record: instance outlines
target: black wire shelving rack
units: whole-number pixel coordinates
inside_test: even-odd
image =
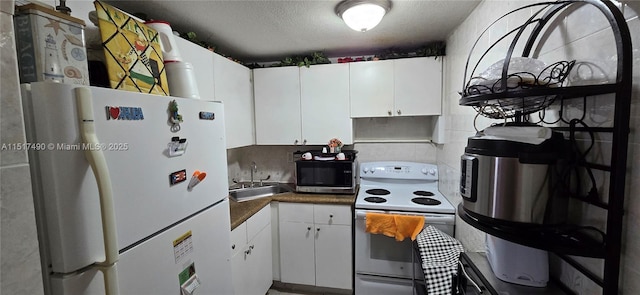
[[[579,132],[590,134],[593,143],[593,134],[607,134],[611,139],[611,156],[602,164],[588,161],[584,154],[572,157],[571,161],[574,166],[586,170],[590,176],[593,169],[608,175],[608,192],[597,192],[594,185],[588,193],[569,193],[565,196],[583,205],[596,207],[606,211],[606,230],[594,235],[588,228],[576,225],[569,230],[549,230],[543,225],[515,224],[488,219],[465,210],[461,203],[458,207],[458,214],[465,222],[491,235],[520,244],[553,252],[602,288],[602,295],[618,295],[621,257],[623,222],[631,98],[632,94],[632,46],[630,32],[624,17],[616,5],[607,0],[561,0],[554,2],[542,2],[524,6],[508,13],[497,20],[484,30],[472,48],[466,63],[463,87],[459,104],[473,107],[480,115],[494,119],[510,119],[518,123],[530,120],[532,114],[543,112],[553,104],[561,104],[560,118],[563,118],[562,105],[571,101],[591,97],[598,99],[613,99],[612,127],[589,127],[580,120],[561,121],[565,125],[552,129],[568,134],[571,139]],[[566,78],[575,65],[576,61],[559,61],[550,65],[539,74],[523,71],[509,73],[509,68],[518,40],[526,40],[521,57],[531,57],[536,44],[540,42],[545,31],[550,29],[555,17],[580,5],[590,5],[598,9],[607,20],[614,37],[617,56],[615,82],[590,85],[568,85]],[[480,38],[496,23],[510,15],[525,9],[532,9],[533,13],[523,24],[508,32],[481,54],[475,67],[471,68],[469,63]],[[513,38],[508,48],[502,67],[502,74],[499,79],[489,80],[475,76],[479,64],[499,42]],[[604,260],[601,276],[570,256],[580,256]],[[572,292],[568,286],[564,286],[568,293]]]

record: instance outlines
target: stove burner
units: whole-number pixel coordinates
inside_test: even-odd
[[[368,194],[373,195],[387,195],[391,192],[385,189],[371,189],[364,191]]]
[[[412,199],[412,202],[416,203],[416,204],[432,206],[436,205],[440,205],[441,203],[440,201],[432,198],[421,197],[417,197]]]
[[[368,202],[375,203],[383,203],[387,201],[386,199],[379,197],[366,197],[364,200]]]
[[[434,196],[434,193],[427,191],[418,190],[418,191],[413,192],[414,195],[423,196]]]

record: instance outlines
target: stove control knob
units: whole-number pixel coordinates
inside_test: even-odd
[[[431,175],[435,175],[436,174],[436,170],[434,169],[430,169],[428,173]]]
[[[367,167],[363,167],[363,173],[367,174],[366,173],[368,172],[369,168]]]
[[[423,174],[427,174],[428,172],[427,168],[422,168],[421,171]]]

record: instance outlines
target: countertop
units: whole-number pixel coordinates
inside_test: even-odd
[[[236,202],[230,198],[229,201],[230,210],[231,230],[233,230],[265,206],[269,205],[272,201],[285,202],[304,203],[323,204],[354,205],[356,194],[345,195],[327,194],[315,194],[288,192],[286,193],[278,194],[268,197],[242,202]]]

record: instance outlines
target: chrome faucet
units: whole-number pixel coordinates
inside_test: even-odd
[[[254,172],[257,172],[257,166],[255,162],[253,162],[251,163],[250,172],[250,187],[254,187]]]

